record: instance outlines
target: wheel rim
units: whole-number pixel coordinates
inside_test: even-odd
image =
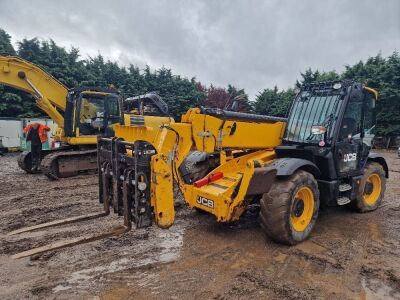
[[[364,187],[363,198],[365,202],[369,205],[374,205],[378,200],[380,196],[381,192],[381,179],[379,175],[375,173],[374,173],[370,175],[369,175],[366,182],[366,186]],[[370,184],[372,187],[372,191],[367,191],[366,188],[367,184]]]
[[[314,211],[314,195],[312,190],[308,187],[301,187],[297,192],[295,196],[294,202],[292,206],[291,213],[291,223],[294,230],[299,231],[304,231],[311,222]]]

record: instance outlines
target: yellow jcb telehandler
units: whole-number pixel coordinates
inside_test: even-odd
[[[320,206],[348,205],[360,212],[374,211],[383,200],[388,169],[384,158],[372,152],[364,133],[374,125],[373,111],[378,95],[376,91],[358,82],[350,81],[336,81],[304,85],[294,99],[288,119],[248,114],[209,108],[192,108],[183,116],[181,122],[164,125],[152,136],[145,126],[115,125],[115,138],[99,138],[98,151],[100,198],[108,215],[111,206],[116,213],[124,216],[125,230],[130,230],[133,222],[137,228],[148,226],[155,222],[159,227],[168,228],[173,224],[175,219],[173,182],[177,183],[188,206],[210,213],[220,222],[231,222],[239,219],[249,205],[260,205],[260,225],[268,236],[278,242],[291,245],[301,242],[308,238],[315,224]],[[59,248],[56,244],[16,254],[16,258]],[[72,245],[66,241],[63,246]]]
[[[375,123],[373,112],[378,95],[376,91],[358,82],[350,81],[336,81],[304,85],[294,99],[288,119],[241,113],[217,109],[197,108],[191,109],[183,116],[181,122],[163,126],[155,139],[147,139],[144,133],[139,140],[130,126],[116,125],[114,139],[100,138],[98,146],[100,189],[100,200],[106,208],[111,204],[115,211],[124,215],[125,226],[129,228],[132,222],[138,227],[149,226],[153,221],[160,227],[167,228],[173,224],[175,216],[174,205],[173,182],[178,184],[188,206],[211,213],[220,222],[230,222],[238,220],[249,204],[260,203],[260,223],[266,234],[277,242],[291,245],[304,241],[310,234],[315,224],[320,206],[348,205],[360,212],[374,211],[383,200],[388,169],[385,159],[378,154],[371,152],[370,137],[364,136]],[[114,145],[113,160],[109,160],[105,150],[110,144]]]

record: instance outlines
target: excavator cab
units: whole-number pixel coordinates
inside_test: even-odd
[[[121,114],[122,100],[116,90],[96,87],[94,88],[78,88],[69,90],[65,101],[64,124],[56,130],[55,139],[62,142],[59,148],[42,151],[41,170],[48,178],[53,180],[64,177],[70,177],[82,173],[89,173],[97,171],[96,152],[95,144],[97,140],[97,136],[113,136],[114,132],[112,128],[114,124],[121,122]],[[25,152],[20,156],[19,163],[22,169],[30,171],[30,152]]]
[[[122,102],[116,90],[112,89],[96,88],[83,88],[71,90],[68,96],[65,117],[65,132],[67,137],[84,138],[84,136],[104,135],[107,130],[107,128],[114,124],[121,122],[121,107]]]

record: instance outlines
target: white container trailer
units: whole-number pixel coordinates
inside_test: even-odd
[[[0,138],[2,142],[2,146],[5,148],[19,148],[20,146],[20,142],[22,131],[22,123],[20,119],[6,118],[0,118]]]

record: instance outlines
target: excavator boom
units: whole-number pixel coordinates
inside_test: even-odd
[[[17,89],[22,90],[34,96],[38,107],[44,111],[60,128],[64,128],[64,120],[63,113],[66,108],[66,100],[69,89],[51,75],[36,65],[29,62],[18,57],[10,56],[0,56],[0,84],[7,85]]]

